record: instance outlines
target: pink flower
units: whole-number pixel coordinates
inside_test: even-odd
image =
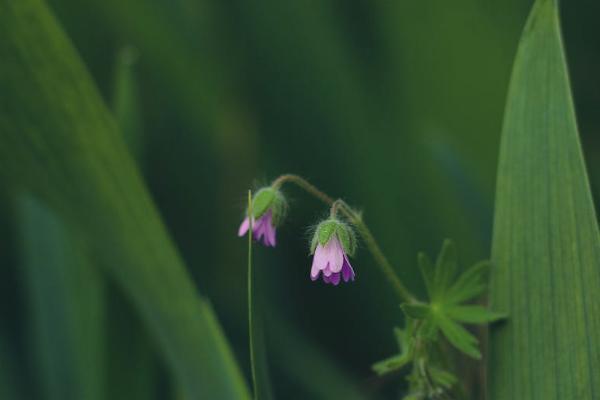
[[[258,241],[263,240],[263,244],[268,247],[275,247],[276,243],[276,229],[273,223],[273,219],[272,210],[269,210],[260,217],[258,219],[252,218],[252,230],[253,238]],[[246,217],[243,221],[238,231],[238,236],[243,236],[248,232],[250,225],[249,217]]]
[[[349,262],[347,255],[336,235],[333,235],[325,245],[318,244],[314,252],[314,256],[310,276],[313,281],[317,280],[322,271],[323,281],[328,284],[339,285],[341,278],[345,282],[355,279],[355,274],[353,269]]]

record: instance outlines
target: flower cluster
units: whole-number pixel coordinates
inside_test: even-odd
[[[356,237],[349,225],[332,216],[318,225],[315,231],[310,250],[314,257],[309,277],[314,281],[322,275],[323,281],[328,284],[337,285],[342,281],[347,282],[355,280],[355,273],[349,261],[348,257],[354,254],[356,247]],[[287,209],[287,204],[283,195],[277,188],[267,187],[259,190],[253,198],[251,206],[238,230],[238,236],[243,236],[252,229],[251,233],[255,241],[261,241],[266,247],[276,247],[276,229],[284,219]]]

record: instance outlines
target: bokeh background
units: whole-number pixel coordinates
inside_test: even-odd
[[[445,237],[457,241],[462,267],[489,256],[496,164],[505,97],[517,42],[532,1],[518,0],[396,1],[164,0],[52,0],[48,3],[74,44],[108,104],[129,133],[127,139],[162,216],[201,293],[210,299],[247,378],[249,374],[246,285],[246,241],[236,237],[247,189],[259,187],[284,173],[301,174],[326,192],[364,210],[365,219],[402,278],[418,292],[423,291],[416,267],[416,253],[423,250],[434,256]],[[341,374],[370,397],[392,397],[403,385],[400,377],[376,378],[369,365],[398,351],[391,329],[403,321],[396,297],[364,248],[353,262],[358,277],[354,283],[332,288],[309,280],[308,229],[327,213],[326,207],[293,186],[284,186],[291,210],[275,249],[256,247],[254,264],[259,276],[259,291],[267,319],[267,346],[278,399],[327,398],[319,389],[327,385],[327,371]],[[179,393],[152,340],[127,299],[112,282],[95,273],[75,278],[101,281],[105,293],[100,320],[90,317],[88,326],[60,326],[65,304],[77,304],[83,293],[64,292],[50,298],[43,296],[65,283],[32,276],[26,265],[34,253],[43,260],[43,248],[24,242],[19,234],[25,222],[16,216],[5,192],[0,200],[0,393],[7,399],[58,398],[46,371],[68,387],[81,385],[80,379],[98,383],[98,398],[176,399]],[[562,3],[563,30],[584,151],[594,191],[600,178],[600,114],[600,29],[597,24],[600,3],[590,0],[570,0]],[[74,375],[66,364],[52,364],[52,351],[62,351],[43,328],[44,324],[58,325],[74,349],[102,339],[106,349],[96,358],[80,360],[87,372]],[[59,398],[74,398],[77,388]]]

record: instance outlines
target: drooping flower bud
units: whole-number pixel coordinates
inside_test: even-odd
[[[276,244],[276,229],[282,222],[285,216],[287,209],[287,204],[283,195],[280,191],[271,187],[266,187],[259,190],[252,199],[252,216],[248,215],[250,210],[247,210],[246,215],[238,231],[238,236],[242,236],[246,234],[250,227],[250,218],[252,218],[252,230],[253,238],[258,241],[262,239],[264,245],[274,247]]]
[[[334,218],[330,218],[320,223],[317,227],[311,243],[311,254],[314,254],[310,276],[313,281],[317,280],[322,271],[323,281],[329,284],[338,285],[343,278],[344,283],[355,279],[355,273],[348,259],[348,255],[352,256],[356,249],[356,238],[352,229],[346,224]]]

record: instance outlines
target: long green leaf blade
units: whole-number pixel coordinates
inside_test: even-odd
[[[29,307],[31,311],[31,337],[33,357],[36,361],[36,375],[40,380],[44,399],[53,400],[104,399],[104,346],[103,335],[105,331],[104,320],[104,285],[98,270],[91,263],[80,241],[75,240],[59,218],[49,209],[41,203],[28,196],[20,196],[16,204],[20,233],[22,256],[22,268],[28,288]]]
[[[97,260],[125,291],[156,339],[164,356],[188,399],[248,399],[247,388],[213,311],[208,303],[198,296],[179,255],[172,244],[111,116],[107,110],[77,55],[43,3],[38,0],[0,0],[0,123],[0,176],[5,182],[43,199],[88,242]]]
[[[494,261],[491,300],[494,309],[508,312],[508,321],[491,330],[490,385],[491,400],[514,399],[599,399],[600,394],[600,244],[598,228],[577,130],[561,36],[556,2],[552,0],[538,0],[527,22],[516,58],[506,108],[499,165],[492,257]]]

